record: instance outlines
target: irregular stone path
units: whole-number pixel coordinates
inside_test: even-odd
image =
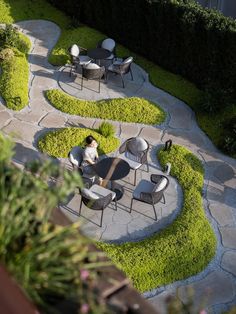
[[[186,287],[192,287],[195,292],[195,297],[199,304],[204,301],[210,313],[220,313],[236,304],[236,171],[236,161],[220,153],[197,125],[194,114],[184,103],[150,84],[146,73],[140,67],[135,67],[136,71],[141,74],[138,85],[128,81],[125,90],[118,87],[119,82],[113,82],[107,86],[103,85],[100,95],[93,91],[83,90],[89,99],[116,97],[137,96],[144,97],[158,103],[168,114],[167,120],[162,126],[153,127],[136,124],[130,124],[114,122],[119,137],[123,140],[129,137],[139,135],[147,139],[153,146],[149,157],[152,171],[158,173],[158,168],[155,164],[155,153],[158,143],[164,143],[167,139],[172,138],[173,142],[186,146],[202,160],[205,170],[204,193],[204,203],[207,216],[213,227],[218,240],[217,252],[215,257],[205,270],[199,274],[188,279],[155,289],[145,294],[156,307],[164,313],[163,300],[169,295],[175,295],[178,291],[178,297],[183,303],[186,298]],[[30,101],[29,106],[19,112],[7,110],[0,98],[0,130],[6,134],[13,134],[16,142],[16,153],[14,159],[18,164],[22,164],[26,161],[38,158],[39,154],[36,147],[37,138],[43,133],[51,129],[72,125],[81,125],[87,127],[93,127],[99,125],[99,120],[71,116],[60,112],[53,108],[46,100],[43,95],[44,89],[59,88],[58,83],[66,84],[60,71],[48,63],[47,56],[57,41],[60,35],[60,29],[53,22],[38,20],[18,23],[24,33],[30,37],[33,47],[29,57],[30,67],[30,84],[29,89]],[[180,201],[178,185],[173,179],[170,192],[173,202],[177,192]],[[173,205],[173,213],[177,212],[179,207],[178,202]],[[138,230],[133,229],[130,234],[140,236]],[[137,216],[132,217],[134,227]],[[145,172],[141,171],[140,177],[145,177]],[[118,231],[123,225],[118,223]],[[128,215],[124,214],[124,219],[128,219]]]

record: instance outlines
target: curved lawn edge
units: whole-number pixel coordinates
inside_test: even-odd
[[[165,119],[166,114],[160,107],[152,102],[147,100],[143,98],[134,97],[126,98],[119,98],[96,101],[82,100],[76,98],[56,89],[52,89],[45,92],[47,98],[54,107],[59,110],[63,112],[84,117],[107,119],[117,121],[138,123],[149,124],[158,124],[162,123]]]
[[[85,144],[84,140],[88,135],[92,135],[96,140],[99,143],[98,150],[99,155],[103,154],[107,154],[113,152],[119,147],[120,143],[119,139],[114,137],[105,137],[100,134],[94,129],[80,128],[72,127],[70,128],[64,128],[53,131],[49,131],[40,138],[37,145],[42,152],[47,154],[53,157],[63,158],[67,158],[70,151],[74,146],[84,146]]]
[[[160,150],[158,153],[158,159],[163,167],[168,161],[172,164],[171,175],[176,177],[182,187],[184,195],[184,199],[182,209],[180,214],[172,224],[162,231],[146,239],[139,242],[132,242],[119,245],[115,244],[97,243],[98,247],[104,250],[114,263],[132,280],[133,284],[141,293],[175,281],[184,279],[196,274],[204,269],[215,255],[216,245],[216,238],[213,230],[205,215],[202,199],[203,176],[204,172],[200,160],[184,147],[173,145],[171,151],[166,151]]]
[[[27,58],[28,54],[31,44],[29,38],[19,32],[19,40],[17,48],[9,48],[15,53],[12,57],[4,60],[0,62],[0,66],[2,70],[0,77],[0,93],[5,101],[7,108],[18,111],[24,108],[28,104],[29,100],[28,92],[29,78],[29,67]]]

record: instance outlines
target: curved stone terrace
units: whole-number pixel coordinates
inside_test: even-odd
[[[149,291],[144,295],[164,314],[163,300],[169,295],[175,295],[178,291],[178,296],[183,302],[186,297],[186,287],[193,287],[195,291],[195,298],[200,304],[208,294],[205,306],[211,313],[220,313],[236,304],[236,160],[226,156],[219,152],[197,125],[194,114],[190,108],[181,101],[159,89],[154,87],[149,83],[148,76],[140,67],[134,65],[134,82],[130,81],[127,74],[125,90],[121,87],[118,76],[106,83],[101,85],[101,94],[95,92],[97,81],[82,90],[77,89],[78,77],[69,77],[67,67],[54,67],[48,63],[47,56],[59,38],[60,30],[53,22],[39,20],[16,23],[32,41],[32,49],[29,56],[30,70],[30,84],[29,88],[30,102],[28,106],[19,112],[8,110],[1,100],[0,109],[0,127],[2,132],[6,134],[12,134],[16,142],[14,161],[21,165],[40,156],[36,144],[39,135],[48,130],[73,125],[87,127],[96,127],[101,123],[99,119],[82,118],[60,112],[50,105],[44,97],[43,92],[48,89],[59,88],[79,98],[94,100],[108,98],[134,96],[144,97],[159,104],[167,113],[167,120],[160,126],[149,126],[137,124],[112,122],[115,126],[117,136],[123,141],[130,137],[139,135],[145,138],[151,145],[149,157],[150,170],[149,174],[144,170],[138,172],[137,183],[141,178],[148,179],[151,173],[162,173],[160,168],[156,161],[155,154],[158,147],[170,138],[176,143],[189,148],[203,163],[205,171],[204,192],[204,203],[206,214],[215,232],[218,242],[216,256],[204,271],[193,277]],[[181,206],[182,194],[181,188],[175,180],[170,177],[170,185],[166,193],[166,205],[161,204],[163,217],[158,210],[158,220],[156,224],[152,218],[152,208],[135,205],[136,210],[130,214],[126,211],[130,204],[130,196],[132,189],[133,171],[122,182],[126,188],[125,196],[119,201],[118,211],[114,212],[111,207],[104,212],[104,225],[101,229],[85,219],[83,223],[84,232],[93,238],[102,240],[119,242],[126,241],[137,241],[163,228],[175,218]],[[79,201],[79,195],[75,194],[65,205],[78,211]],[[64,205],[60,208],[71,220],[78,219],[67,210]],[[140,209],[145,216],[139,214]]]

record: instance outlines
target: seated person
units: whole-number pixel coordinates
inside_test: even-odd
[[[96,174],[92,166],[92,165],[96,163],[98,159],[98,155],[97,148],[98,145],[96,141],[92,135],[90,135],[85,138],[86,146],[83,153],[83,160],[81,164],[81,165],[83,172],[84,173],[95,176]],[[102,183],[102,179],[100,178],[99,177],[100,184]]]

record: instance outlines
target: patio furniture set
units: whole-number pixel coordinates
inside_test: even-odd
[[[83,89],[84,83],[84,79],[89,80],[98,80],[98,91],[100,94],[100,83],[103,76],[106,84],[107,82],[109,73],[112,73],[116,75],[120,75],[122,82],[123,89],[125,86],[123,75],[130,73],[132,81],[133,77],[131,66],[133,61],[133,57],[126,57],[122,59],[118,59],[116,56],[116,50],[115,52],[116,44],[112,38],[108,38],[99,42],[96,48],[88,50],[79,46],[74,43],[68,50],[71,58],[71,62],[70,77],[73,71],[77,72],[80,67],[82,72],[81,77],[81,89]],[[105,65],[101,66],[101,60]],[[88,53],[85,55],[82,53]]]
[[[101,212],[100,223],[97,225],[102,226],[103,214],[104,209],[110,205],[113,201],[115,210],[117,211],[117,203],[122,197],[124,193],[124,187],[116,182],[114,182],[127,176],[132,168],[134,172],[134,180],[133,185],[136,186],[132,194],[131,203],[129,212],[131,213],[133,206],[133,202],[137,201],[152,205],[155,217],[154,220],[157,221],[157,215],[155,205],[162,200],[165,205],[164,191],[168,188],[169,182],[169,178],[163,175],[151,174],[150,181],[146,180],[141,180],[136,187],[137,179],[136,173],[145,163],[148,173],[149,169],[147,157],[149,146],[147,141],[140,137],[133,137],[127,140],[119,147],[119,157],[107,157],[102,159],[93,165],[96,174],[104,180],[102,186],[96,184],[96,180],[95,176],[84,174],[80,166],[83,159],[83,150],[80,146],[73,147],[68,156],[73,168],[79,170],[81,174],[84,183],[84,187],[80,188],[81,200],[78,215],[80,217],[83,204],[89,208]]]

